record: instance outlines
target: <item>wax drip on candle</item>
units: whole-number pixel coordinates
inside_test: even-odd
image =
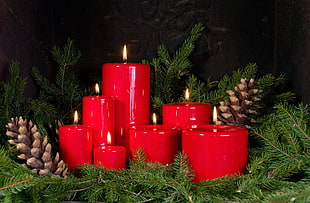
[[[111,137],[110,130],[107,134],[107,142],[108,146],[110,146],[112,141],[111,140],[112,138]]]
[[[74,113],[74,124],[78,124],[78,119],[79,121],[78,116],[78,112],[76,110]]]
[[[156,113],[153,113],[152,118],[154,127],[157,123]],[[153,128],[154,131],[158,129],[154,128]]]
[[[126,43],[123,48],[123,59],[124,63],[127,63],[127,52]]]
[[[98,95],[99,95],[100,92],[98,83],[96,83],[95,86],[95,94]]]

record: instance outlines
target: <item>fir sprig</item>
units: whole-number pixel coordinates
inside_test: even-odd
[[[50,81],[41,74],[37,68],[32,68],[32,75],[40,87],[41,89],[39,97],[42,101],[49,104],[53,104],[57,113],[57,118],[65,123],[72,121],[72,117],[73,111],[81,108],[81,103],[82,97],[90,92],[81,89],[78,81],[71,68],[76,64],[81,55],[80,51],[75,50],[73,41],[69,39],[62,49],[56,46],[52,50],[51,52],[54,59],[58,64],[58,69],[56,74],[56,78],[54,82]]]
[[[260,127],[254,130],[254,134],[261,139],[264,150],[268,151],[268,158],[264,152],[263,155],[263,159],[265,172],[269,174],[272,177],[288,177],[305,169],[310,167],[309,156],[310,158],[309,149],[309,145],[310,141],[309,136],[309,129],[308,125],[309,121],[309,110],[307,106],[300,104],[296,107],[287,103],[277,104],[276,107],[275,112],[261,119],[261,123]]]
[[[179,49],[177,49],[173,57],[171,57],[167,49],[164,45],[160,45],[157,52],[158,56],[157,58],[153,58],[150,62],[143,61],[153,66],[152,75],[151,90],[153,109],[158,112],[162,104],[175,102],[180,96],[183,90],[184,82],[189,75],[192,65],[189,60],[190,55],[194,49],[194,44],[201,34],[204,28],[201,24],[196,24],[192,29],[188,37]]]

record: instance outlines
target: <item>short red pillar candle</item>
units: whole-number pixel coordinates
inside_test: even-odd
[[[145,64],[127,63],[111,63],[109,64],[104,64],[102,67],[102,83],[103,95],[113,97],[115,100],[115,139],[116,145],[124,146],[129,150],[129,133],[128,135],[129,126],[135,124],[148,124],[149,120],[150,98],[150,66]]]
[[[188,157],[189,163],[194,172],[194,182],[197,182],[209,179],[213,179],[227,175],[245,174],[248,155],[248,131],[243,127],[224,125],[203,125],[196,128],[183,130],[182,135],[182,149],[184,154]]]
[[[210,105],[208,104],[192,102],[184,102],[182,103],[177,103],[167,104],[163,105],[162,109],[163,119],[163,124],[182,128],[186,128],[191,126],[194,125],[209,124],[211,120],[210,107]]]
[[[164,165],[172,163],[176,154],[181,150],[181,132],[177,129],[173,129],[170,127],[162,125],[136,125],[131,128],[129,133],[130,135],[130,149],[131,153],[140,148],[141,148],[146,155],[147,161],[152,162],[159,162]]]
[[[83,117],[83,125],[90,126],[93,130],[93,148],[98,147],[103,145],[107,145],[107,137],[108,131],[114,136],[115,121],[114,120],[114,99],[110,97],[98,95],[96,96],[91,96],[83,97],[82,113]],[[99,88],[96,84],[96,93],[99,94]],[[114,137],[113,136],[111,140],[114,141]],[[112,146],[115,143],[111,142]]]
[[[183,102],[181,103],[176,103],[166,104],[162,106],[163,124],[166,125],[182,128],[187,128],[196,125],[209,124],[211,121],[211,110],[210,112],[211,104],[192,102]],[[186,89],[185,99],[189,101],[189,93],[188,89]]]
[[[69,170],[75,170],[79,166],[86,164],[92,164],[92,130],[89,126],[79,125],[67,125],[59,127],[59,139],[60,153],[61,157],[68,166]]]
[[[126,151],[125,147],[121,146],[113,146],[107,145],[105,146],[97,147],[95,148],[93,153],[94,155],[94,163],[96,166],[100,166],[101,165],[107,168],[113,169],[111,168],[118,169],[122,169],[126,168]],[[109,133],[108,136],[110,135]]]

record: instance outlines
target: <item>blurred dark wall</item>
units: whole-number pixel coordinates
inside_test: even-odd
[[[259,67],[259,74],[274,73],[288,73],[290,87],[307,103],[310,103],[309,85],[307,85],[309,53],[310,54],[308,39],[309,35],[309,3],[305,0],[298,1],[278,0],[247,1],[188,0],[179,1],[171,0],[129,0],[107,0],[103,1],[97,0],[88,1],[58,0],[0,0],[0,79],[4,81],[7,77],[8,63],[13,60],[21,62],[23,75],[30,78],[29,73],[32,66],[36,66],[48,77],[53,78],[56,68],[50,54],[50,48],[55,45],[62,46],[68,38],[75,40],[75,44],[82,54],[79,64],[74,69],[80,77],[81,81],[87,84],[101,78],[101,65],[104,63],[121,61],[121,55],[122,45],[127,43],[129,51],[129,62],[139,62],[143,59],[150,59],[155,56],[158,45],[165,44],[172,54],[183,41],[184,41],[193,25],[201,21],[206,27],[203,36],[199,39],[194,52],[191,56],[194,71],[202,77],[217,80],[223,76],[240,67],[244,67],[248,62],[256,62]],[[26,96],[32,96],[36,95],[34,82],[30,79],[30,84]]]

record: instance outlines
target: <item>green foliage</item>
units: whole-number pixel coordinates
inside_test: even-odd
[[[22,198],[23,200],[21,193],[26,190],[32,186],[32,182],[34,178],[34,174],[28,169],[12,160],[9,156],[4,148],[0,148],[0,201],[2,197],[5,203],[5,201],[9,202],[9,200],[15,200],[10,202],[16,202]]]
[[[261,123],[260,127],[254,130],[254,134],[262,139],[262,147],[264,151],[268,152],[268,156],[264,153],[260,160],[264,162],[263,171],[273,177],[289,177],[295,173],[299,173],[304,168],[310,168],[309,153],[310,146],[309,125],[309,111],[308,107],[301,104],[297,106],[289,105],[286,103],[276,105],[275,112],[261,119],[260,123]]]
[[[56,118],[66,123],[72,123],[73,112],[81,108],[82,97],[90,93],[89,90],[82,90],[78,80],[74,74],[71,68],[76,64],[81,55],[80,51],[76,51],[74,48],[74,43],[69,38],[67,42],[62,49],[58,47],[54,47],[51,52],[54,59],[58,64],[58,69],[56,74],[56,78],[54,82],[50,81],[41,74],[37,68],[32,68],[32,74],[36,82],[37,82],[41,89],[39,97],[40,101],[46,104],[54,105],[53,111],[56,112]]]
[[[23,96],[27,81],[26,79],[21,77],[20,74],[20,65],[17,61],[13,61],[11,65],[9,70],[10,74],[10,78],[7,82],[1,81],[0,84],[0,90],[1,94],[0,101],[0,122],[1,124],[0,129],[1,135],[5,132],[5,125],[2,125],[5,124],[12,117],[16,116],[15,112],[19,114],[17,115],[25,115],[23,110],[24,100],[25,100]],[[3,145],[5,141],[5,137],[1,136],[0,138],[0,144]]]
[[[153,66],[151,78],[151,97],[154,111],[159,112],[162,104],[175,102],[181,95],[183,90],[185,80],[187,79],[190,74],[191,62],[190,64],[189,57],[194,49],[194,44],[201,34],[204,28],[203,28],[202,24],[196,24],[192,29],[188,37],[184,42],[180,48],[176,52],[172,58],[169,53],[167,48],[163,45],[159,46],[157,51],[158,57],[153,59],[149,62],[144,61],[144,63],[147,63]]]
[[[2,94],[0,98],[0,133],[0,145],[6,145],[5,126],[8,122],[10,118],[18,116],[22,116],[25,118],[31,119],[39,125],[54,119],[56,118],[55,113],[55,107],[41,100],[33,98],[25,98],[24,93],[27,83],[27,79],[20,76],[20,70],[21,68],[19,62],[13,61],[10,67],[10,76],[8,82],[0,81],[0,90]]]

